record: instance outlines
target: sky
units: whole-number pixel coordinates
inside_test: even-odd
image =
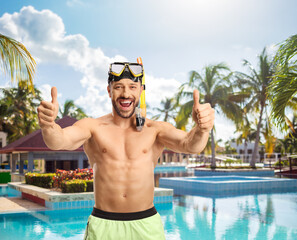
[[[42,91],[42,95],[45,100],[50,100],[50,90],[52,86],[56,86],[58,90],[58,100],[61,107],[67,99],[74,100],[76,104],[83,108],[87,114],[93,117],[99,117],[110,112],[112,107],[106,90],[109,64],[115,61],[125,61],[136,62],[137,57],[142,57],[146,78],[146,99],[151,108],[150,112],[155,113],[153,109],[160,106],[160,101],[166,97],[173,97],[180,85],[189,79],[189,72],[193,70],[200,72],[205,65],[225,62],[233,71],[246,71],[242,65],[242,60],[247,59],[257,68],[257,57],[266,46],[269,52],[275,51],[275,46],[290,36],[297,33],[297,1],[291,0],[154,0],[147,1],[123,0],[0,0],[0,33],[11,37],[23,43],[36,60],[37,64],[37,71],[33,83]],[[216,130],[216,138],[225,141],[234,137],[235,128],[231,121],[217,113],[215,122]],[[0,75],[0,86],[12,86],[8,79]]]

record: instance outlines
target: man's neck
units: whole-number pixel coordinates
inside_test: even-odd
[[[131,128],[129,127],[134,127],[135,125],[135,114],[133,114],[130,118],[126,118],[120,117],[114,109],[113,109],[112,113],[113,119],[114,124],[124,129]]]

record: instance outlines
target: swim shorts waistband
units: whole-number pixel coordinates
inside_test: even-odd
[[[112,212],[108,212],[98,209],[94,207],[92,212],[91,215],[97,217],[110,220],[118,220],[122,221],[137,220],[153,216],[154,215],[157,213],[157,210],[153,207],[149,209],[142,211],[136,212],[120,213]]]

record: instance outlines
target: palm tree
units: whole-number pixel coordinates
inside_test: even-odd
[[[0,34],[0,57],[2,61],[0,64],[0,69],[5,73],[3,74],[9,73],[12,82],[26,81],[28,85],[30,90],[34,91],[33,80],[36,65],[35,61],[23,44],[9,37]]]
[[[265,152],[268,153],[273,153],[274,151],[275,146],[277,138],[274,136],[273,131],[272,124],[268,117],[267,118],[265,126],[264,131],[262,131],[263,135],[265,139],[265,145],[264,143],[265,148]]]
[[[262,121],[263,119],[263,115],[266,109],[268,100],[267,93],[267,89],[269,84],[271,83],[274,72],[274,66],[273,62],[268,59],[268,54],[267,56],[265,47],[264,49],[259,57],[259,68],[258,73],[254,68],[250,62],[246,60],[243,61],[243,65],[247,67],[250,73],[250,75],[243,73],[237,72],[237,76],[238,80],[237,84],[246,92],[250,94],[250,97],[246,103],[246,107],[254,112],[259,113],[259,120],[257,126],[257,131],[255,143],[251,161],[250,163],[251,167],[255,168],[256,159],[258,152],[258,147],[261,128]]]
[[[84,111],[83,110],[83,109],[75,105],[73,100],[66,100],[64,104],[63,109],[61,109],[60,107],[59,112],[62,118],[66,116],[69,116],[77,119],[78,120],[82,119],[83,118],[88,117]]]
[[[189,81],[183,84],[180,88],[177,98],[178,104],[182,98],[188,101],[180,106],[180,110],[177,117],[177,126],[182,129],[187,125],[192,112],[193,102],[193,90],[198,89],[200,93],[200,101],[203,103],[210,103],[211,107],[221,112],[228,118],[232,120],[237,123],[241,119],[241,114],[240,107],[235,103],[243,101],[244,95],[234,93],[230,79],[232,75],[229,68],[223,63],[215,65],[209,65],[203,68],[202,75],[195,71],[191,71]],[[212,129],[210,134],[211,140],[211,147],[212,155],[211,168],[216,168],[215,155],[215,150],[214,129]]]
[[[161,103],[162,108],[153,108],[159,112],[157,115],[153,116],[153,119],[159,119],[162,117],[163,120],[161,120],[167,122],[171,119],[175,119],[176,111],[176,106],[174,102],[175,100],[174,98],[170,98],[166,97],[165,100],[162,100]]]
[[[275,152],[279,152],[284,156],[288,153],[290,153],[293,145],[292,140],[291,138],[287,137],[283,139],[277,139],[276,141]]]
[[[296,98],[297,90],[297,34],[290,37],[281,43],[276,55],[274,61],[276,65],[276,71],[273,80],[270,84],[269,89],[269,94],[272,101],[272,116],[278,124],[282,129],[287,129],[285,110],[288,107],[292,109],[293,111],[297,111],[297,96]]]
[[[37,108],[41,99],[39,90],[35,88],[33,93],[29,88],[26,81],[20,81],[17,88],[10,88],[8,89],[2,88],[3,98],[0,99],[0,130],[8,133],[8,141],[12,142],[38,129],[39,128],[38,119],[36,108]]]
[[[291,122],[289,119],[290,124],[289,127],[290,130],[289,133],[285,136],[283,140],[281,139],[279,139],[277,140],[278,144],[277,148],[279,148],[284,154],[288,153],[293,154],[291,153],[297,152],[297,114],[294,114]]]

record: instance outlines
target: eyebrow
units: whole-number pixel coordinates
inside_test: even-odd
[[[116,83],[115,82],[114,87],[118,86],[122,86],[125,84],[120,83]],[[137,86],[137,83],[130,83],[129,86]]]

